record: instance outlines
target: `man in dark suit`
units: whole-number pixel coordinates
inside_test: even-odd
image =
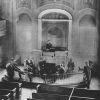
[[[88,64],[88,62],[85,62],[85,65],[83,71],[84,75],[84,79],[87,85],[87,88],[89,88],[91,75],[91,70]]]
[[[10,62],[6,64],[6,68],[7,74],[8,79],[12,81],[13,80],[14,80],[15,71],[17,71],[19,75],[19,79],[23,79],[21,78],[21,74],[24,74],[25,73],[21,71],[17,66],[18,66],[16,62],[15,63],[14,59],[10,59],[12,60]]]
[[[72,58],[70,58],[70,59],[67,66],[68,66],[68,72],[72,72],[74,69],[75,65],[73,61],[72,62]]]
[[[49,50],[52,48],[52,44],[51,44],[50,40],[48,40],[46,45],[46,49]]]

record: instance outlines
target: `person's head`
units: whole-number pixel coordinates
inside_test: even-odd
[[[90,67],[93,63],[93,62],[89,60],[89,65]]]

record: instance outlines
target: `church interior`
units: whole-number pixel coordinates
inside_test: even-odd
[[[100,33],[100,0],[0,0],[0,100],[100,100]]]

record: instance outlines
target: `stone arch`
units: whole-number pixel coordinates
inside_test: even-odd
[[[86,8],[87,9],[80,10],[78,14],[77,15],[77,19],[79,23],[80,21],[85,15],[89,15],[94,17],[95,19],[96,15],[96,11],[94,9]]]
[[[24,23],[28,24],[32,23],[32,20],[30,16],[26,13],[22,13],[18,16],[17,23]]]
[[[86,15],[85,15],[81,18],[79,22],[79,26],[85,26],[83,25],[92,26],[96,26],[96,21],[94,17],[94,16],[88,14]]]
[[[32,22],[32,20],[28,14],[24,13],[23,13],[19,15],[17,20],[18,24],[19,22],[23,23],[27,23],[27,24]]]
[[[69,19],[70,20],[72,20],[72,18],[71,14],[65,11],[66,10],[58,9],[48,9],[43,11],[39,14],[38,18],[41,19],[41,17],[45,15],[46,14],[53,12],[65,14]]]
[[[27,14],[31,20],[32,22],[32,12],[29,10],[25,8],[21,8],[17,10],[15,16],[16,22],[17,22],[20,15],[23,14]]]
[[[79,28],[80,42],[80,53],[83,58],[88,59],[94,60],[95,59],[97,50],[96,51],[97,47],[96,49],[97,45],[97,28],[96,24],[95,11],[90,9],[84,9],[86,10],[82,10],[79,14],[79,20],[78,18]]]
[[[65,11],[70,13],[73,18],[74,13],[75,13],[73,9],[70,7],[66,6],[62,4],[47,4],[49,5],[45,5],[43,6],[38,8],[37,11],[37,18],[39,14],[44,11],[48,9],[60,9],[65,10]]]

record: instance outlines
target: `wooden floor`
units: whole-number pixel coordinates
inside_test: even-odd
[[[37,91],[33,89],[23,88],[22,89],[22,94],[20,99],[18,100],[27,100],[27,98],[32,98],[32,93],[36,92]],[[91,90],[100,90],[100,80],[96,78],[92,78],[91,80],[90,87]],[[0,71],[0,81],[2,78],[6,73],[6,72],[7,71],[4,70]],[[37,80],[39,79],[38,77]]]

